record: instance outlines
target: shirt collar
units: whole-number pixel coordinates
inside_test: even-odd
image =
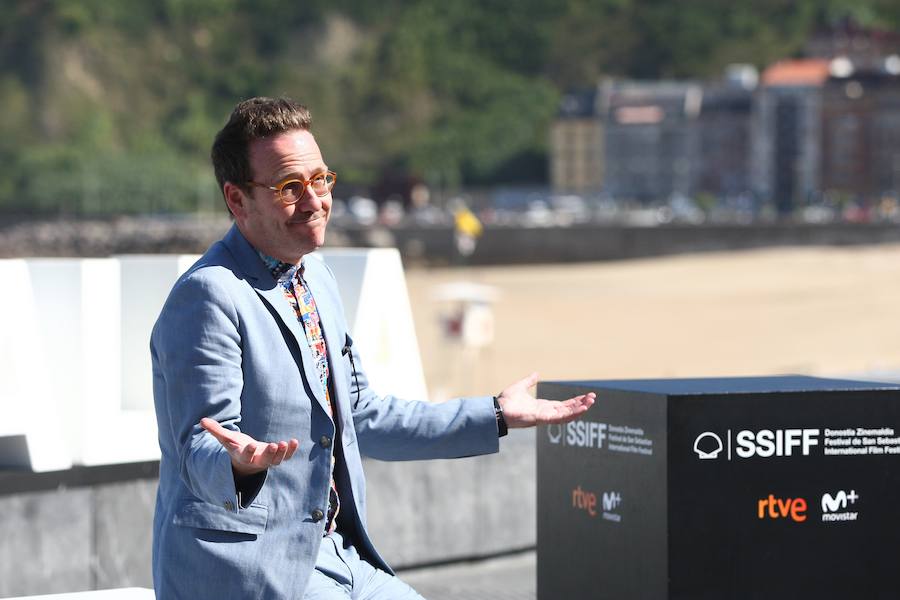
[[[292,280],[298,272],[302,277],[303,271],[303,264],[302,260],[299,264],[293,264],[285,262],[270,256],[261,251],[257,250],[258,255],[275,280],[278,282],[283,282],[287,280]]]

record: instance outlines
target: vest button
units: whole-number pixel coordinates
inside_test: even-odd
[[[316,509],[311,512],[311,516],[314,522],[318,522],[322,520],[324,517],[324,513],[321,509]]]
[[[331,439],[327,435],[323,435],[320,439],[319,441],[319,445],[323,448],[328,449],[331,445]]]

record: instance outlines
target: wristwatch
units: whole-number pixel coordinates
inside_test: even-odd
[[[508,435],[508,427],[503,412],[502,408],[499,403],[497,396],[493,396],[493,400],[498,431],[498,437],[502,437]]]

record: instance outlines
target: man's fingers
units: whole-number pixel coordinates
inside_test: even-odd
[[[288,442],[282,441],[278,443],[276,452],[272,458],[271,463],[273,465],[279,465],[283,461],[285,456],[288,449]]]
[[[299,446],[299,441],[292,438],[288,443],[288,447],[285,456],[283,460],[289,460],[293,455]]]
[[[222,426],[218,421],[207,417],[208,418],[201,418],[200,425],[216,438],[220,443],[224,444],[231,440],[231,431]]]
[[[596,395],[592,392],[587,394],[581,395],[573,398],[569,401],[571,406],[576,409],[581,410],[587,410],[593,403],[596,397]]]
[[[539,377],[538,372],[533,372],[518,382],[518,385],[520,385],[526,389],[528,389],[536,385],[538,382]]]
[[[538,372],[533,372],[525,377],[508,386],[504,392],[508,390],[510,391],[521,388],[522,390],[526,390],[536,385],[538,381],[539,376]]]
[[[269,443],[267,444],[258,444],[252,460],[254,465],[259,466],[268,466],[277,452],[278,448],[278,443]]]
[[[593,392],[578,396],[560,402],[553,402],[545,400],[538,400],[542,407],[539,411],[538,422],[551,424],[564,423],[575,419],[587,411],[594,402],[596,396]]]
[[[568,408],[575,414],[579,415],[585,412],[593,403],[593,397],[588,395],[583,395],[576,398],[570,403]]]
[[[595,400],[596,395],[592,392],[590,393],[574,397],[564,402],[559,404],[560,408],[565,409],[566,413],[571,416],[577,416],[588,410]]]
[[[248,443],[240,450],[235,452],[234,455],[239,462],[246,464],[252,464],[252,460],[257,450],[258,444],[254,443]]]
[[[287,447],[287,443],[283,441],[275,444],[275,452],[269,457],[267,452],[266,460],[267,459],[270,465],[275,466],[279,465],[282,461],[286,451]]]

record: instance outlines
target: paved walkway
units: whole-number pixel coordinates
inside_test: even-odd
[[[534,551],[504,557],[446,566],[409,570],[398,573],[401,578],[413,587],[428,600],[536,600],[536,556]]]

